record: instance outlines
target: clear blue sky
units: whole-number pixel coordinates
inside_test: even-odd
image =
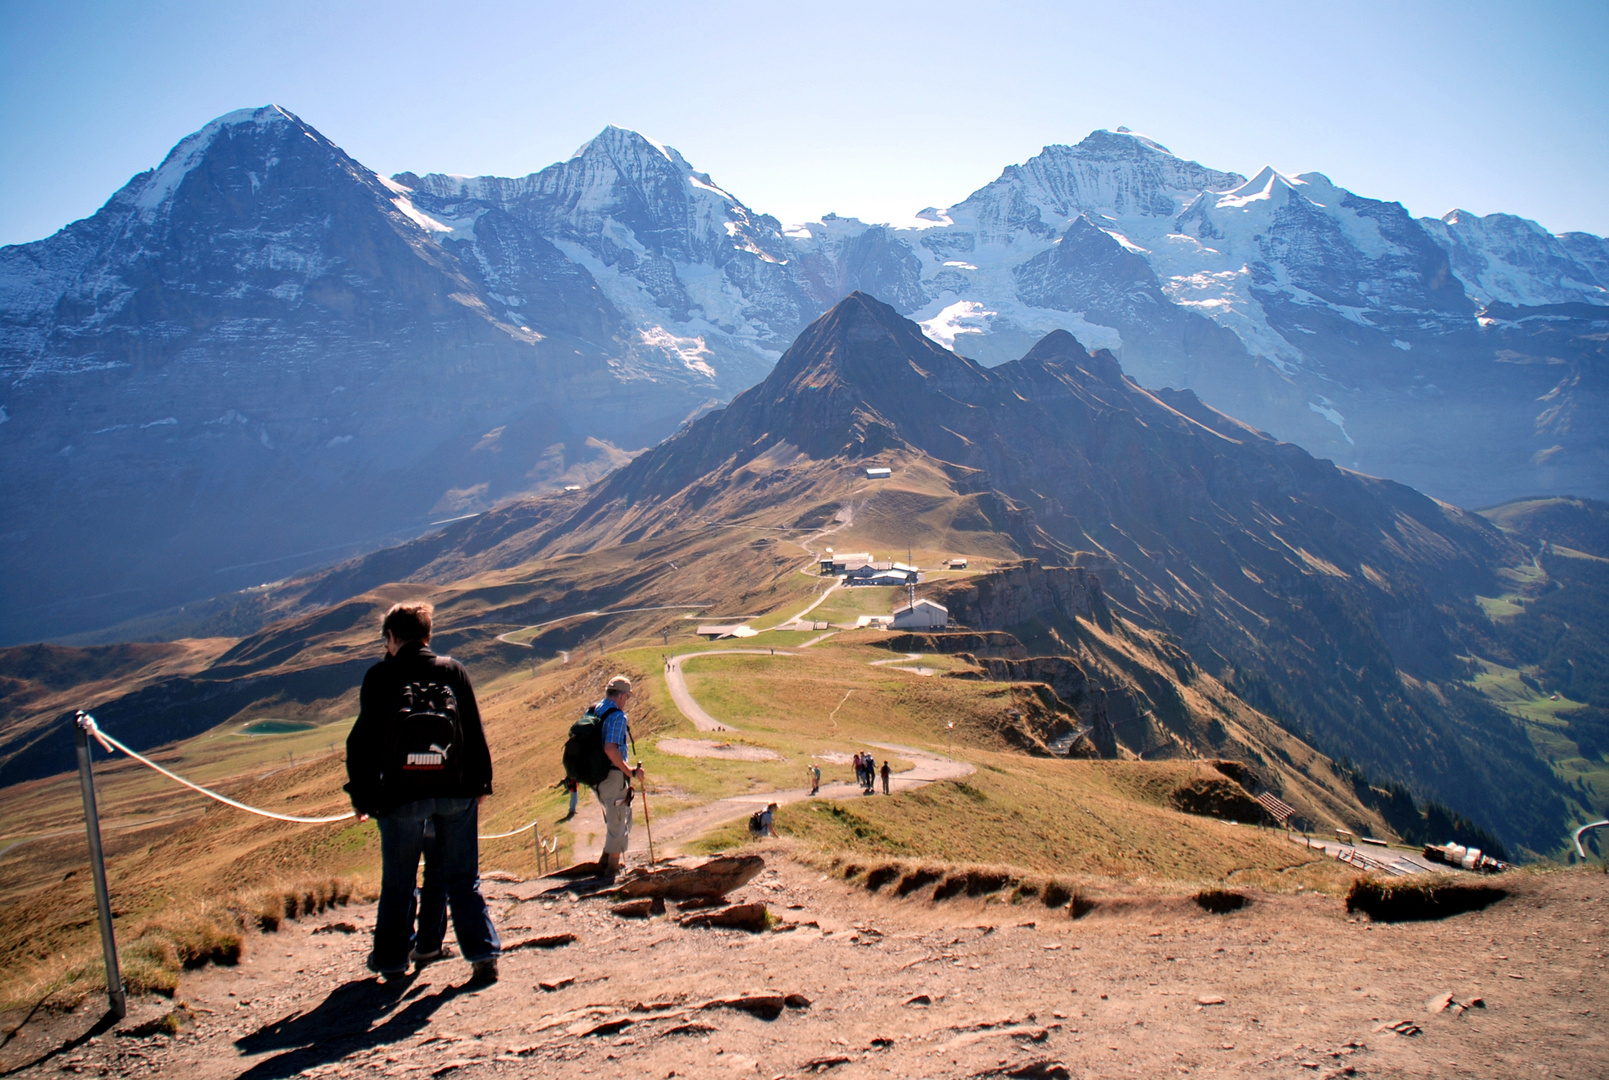
[[[610,122],[667,142],[749,205],[791,223],[832,211],[873,220],[902,219],[926,205],[949,205],[1051,142],[1075,142],[1094,128],[1127,125],[1206,165],[1250,174],[1266,163],[1288,173],[1318,170],[1362,195],[1398,199],[1419,216],[1453,209],[1524,214],[1555,230],[1609,231],[1609,2],[1545,2],[1148,3],[808,2],[383,3],[107,2],[0,0],[0,244],[36,239],[93,210],[134,173],[155,165],[178,139],[225,111],[273,102],[290,109],[375,170],[522,175],[561,159]]]

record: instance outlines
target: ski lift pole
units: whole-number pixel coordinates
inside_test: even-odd
[[[91,718],[81,709],[75,716],[73,724],[92,874],[97,904],[110,1010],[117,1020],[126,1016],[126,992],[122,981],[115,940],[97,809],[90,748],[85,722]]]

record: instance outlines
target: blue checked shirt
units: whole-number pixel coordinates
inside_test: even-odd
[[[628,732],[627,717],[624,710],[615,705],[606,697],[593,708],[597,715],[604,716],[602,727],[602,738],[605,745],[614,745],[619,748],[622,759],[629,762],[628,751]]]

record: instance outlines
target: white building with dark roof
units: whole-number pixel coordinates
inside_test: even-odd
[[[871,565],[873,561],[871,553],[867,552],[857,553],[831,553],[822,557],[820,564],[822,574],[842,574],[860,571]]]
[[[895,608],[893,614],[893,628],[898,629],[944,629],[948,624],[949,619],[947,607],[926,598],[917,600],[912,604],[905,604]]]

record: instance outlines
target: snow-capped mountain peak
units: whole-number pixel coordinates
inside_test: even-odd
[[[1454,270],[1473,299],[1482,304],[1499,303],[1522,306],[1574,303],[1609,304],[1609,282],[1601,281],[1590,252],[1579,243],[1568,246],[1533,220],[1507,214],[1476,215],[1456,208],[1439,219],[1421,218],[1421,223],[1447,251]]]
[[[658,152],[665,160],[675,165],[686,165],[675,150],[632,129],[607,124],[599,134],[581,144],[568,160],[574,161],[593,153],[600,153],[612,155],[634,156],[646,147]]]
[[[1269,201],[1277,205],[1283,205],[1296,190],[1294,183],[1269,166],[1264,166],[1255,176],[1235,188],[1220,195],[1214,205],[1219,209],[1242,208],[1256,201]]]
[[[1173,156],[1171,151],[1165,146],[1124,126],[1120,126],[1114,130],[1113,134],[1127,136],[1139,143],[1161,153]],[[1100,133],[1106,134],[1104,128]]]
[[[135,206],[148,216],[170,199],[185,179],[203,160],[219,136],[247,125],[258,128],[270,128],[288,125],[305,133],[316,141],[322,141],[322,137],[285,109],[273,104],[258,108],[237,110],[215,119],[178,143],[158,166],[130,193]]]
[[[1418,222],[1397,203],[1359,197],[1320,173],[1238,175],[1181,158],[1157,141],[1121,128],[1046,147],[954,205],[926,209],[899,227],[831,215],[784,230],[665,144],[625,127],[607,126],[567,159],[519,178],[402,173],[384,181],[287,110],[271,105],[224,115],[183,139],[158,167],[135,176],[94,215],[36,243],[0,248],[0,438],[28,489],[0,493],[30,521],[59,506],[62,523],[33,531],[28,566],[43,565],[85,515],[132,520],[149,510],[135,567],[154,550],[211,572],[318,547],[318,522],[368,530],[462,511],[571,467],[543,447],[598,434],[597,417],[632,416],[633,432],[604,431],[622,449],[648,444],[694,411],[759,381],[805,325],[857,289],[911,316],[930,337],[985,363],[1014,360],[1055,329],[1113,353],[1141,385],[1189,387],[1215,406],[1341,463],[1418,483],[1456,499],[1498,500],[1520,490],[1602,492],[1603,395],[1592,375],[1609,295],[1609,240],[1579,232],[1556,237],[1523,218],[1462,212]],[[246,552],[238,541],[261,533],[221,511],[205,543],[179,507],[156,497],[190,474],[258,516],[258,492],[299,527]],[[369,504],[370,464],[411,484],[379,518],[347,511]],[[397,445],[456,465],[396,471]],[[84,579],[85,589],[112,596],[129,581]],[[435,435],[416,437],[427,413]]]
[[[1134,217],[1173,218],[1198,193],[1205,190],[1224,191],[1245,183],[1239,174],[1216,171],[1179,158],[1158,143],[1135,134],[1097,130],[1073,147],[1054,143],[1020,166],[1009,166],[996,181],[969,196],[958,208],[973,211],[983,229],[995,234],[1022,228],[1034,229],[1030,207],[1037,209],[1046,232],[1060,231],[1058,227],[1085,211],[1119,219]]]

